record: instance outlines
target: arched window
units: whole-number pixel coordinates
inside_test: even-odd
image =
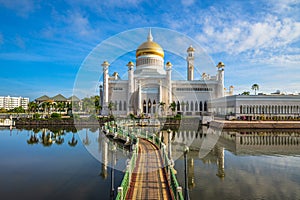
[[[151,108],[152,104],[150,98],[148,101],[148,113],[151,113]]]
[[[177,101],[177,111],[180,111],[180,103],[181,102]]]
[[[196,100],[195,105],[195,111],[198,111],[198,102]]]
[[[203,108],[202,101],[200,101],[199,108],[200,111],[203,111]]]
[[[119,111],[122,111],[122,101],[120,101],[119,104]]]
[[[143,104],[143,113],[146,113],[146,105],[147,107],[146,102],[144,99]]]
[[[243,106],[241,104],[240,109],[240,114],[243,114]]]
[[[187,100],[186,105],[186,111],[189,111],[189,104]]]
[[[208,111],[207,102],[206,100],[204,103],[204,111],[207,112]]]
[[[152,108],[154,114],[156,111],[156,102],[157,101],[153,100],[153,105],[152,103],[153,110]]]
[[[126,101],[124,101],[124,111],[126,111],[126,107],[127,107]]]
[[[114,106],[114,110],[117,110],[118,106],[117,100],[116,102],[115,100]]]
[[[190,110],[193,111],[194,111],[194,106],[193,101],[191,101]]]

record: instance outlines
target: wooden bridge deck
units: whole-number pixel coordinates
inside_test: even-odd
[[[148,200],[171,199],[174,199],[172,195],[168,180],[166,171],[163,165],[161,156],[160,152],[156,146],[152,143],[144,139],[140,139],[139,142],[139,150],[138,148],[139,153],[137,158],[136,165],[132,174],[131,182],[125,199]]]

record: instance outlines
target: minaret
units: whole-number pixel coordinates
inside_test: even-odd
[[[134,92],[134,64],[131,60],[127,65],[128,69],[128,98],[127,102],[128,108],[127,106],[127,111],[128,115],[132,110],[132,107],[130,103],[130,100]]]
[[[224,179],[225,175],[224,164],[224,148],[222,147],[216,147],[217,153],[218,163],[217,161],[218,167],[218,173],[216,174],[219,178]]]
[[[224,97],[224,68],[225,66],[223,62],[219,62],[217,66],[216,66],[218,69],[218,83],[219,81],[218,87],[218,91],[217,98],[222,97]]]
[[[191,190],[196,186],[195,181],[194,166],[194,160],[193,158],[189,158],[188,161],[188,188]]]
[[[102,140],[102,161],[101,159],[102,163],[101,174],[100,174],[104,180],[105,178],[106,180],[108,173],[107,174],[108,159],[108,145],[107,141],[104,140],[106,139]]]
[[[168,103],[171,104],[172,102],[172,89],[171,78],[172,66],[171,62],[167,62],[166,65],[166,85],[168,92]]]
[[[192,44],[187,50],[188,55],[186,59],[187,61],[187,80],[192,81],[194,80],[194,53],[195,49],[192,46]]]
[[[108,110],[108,90],[109,86],[108,79],[109,77],[108,72],[108,68],[110,64],[106,61],[104,61],[101,65],[103,68],[103,106],[102,111],[105,112],[101,114],[108,114],[106,113]]]

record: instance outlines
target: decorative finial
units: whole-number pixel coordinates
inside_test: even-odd
[[[150,27],[147,39],[149,41],[153,41],[153,38],[151,33],[151,29]]]

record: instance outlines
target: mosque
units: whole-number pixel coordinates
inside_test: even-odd
[[[186,65],[187,80],[172,80],[172,65],[170,61],[165,62],[164,57],[164,50],[159,44],[154,41],[150,30],[147,37],[147,40],[136,49],[136,62],[129,61],[127,65],[128,69],[128,80],[124,80],[120,79],[116,71],[110,77],[109,70],[110,64],[106,61],[102,62],[103,74],[103,85],[100,85],[100,92],[102,108],[102,115],[109,113],[109,108],[113,110],[114,115],[123,116],[132,113],[136,115],[143,114],[147,116],[159,116],[163,114],[171,114],[170,104],[173,108],[173,112],[180,113],[183,115],[198,115],[208,111],[208,102],[212,99],[220,98],[225,96],[224,83],[224,65],[221,61],[217,66],[215,77],[203,73],[200,80],[194,80],[195,66],[195,59],[194,54],[197,50],[190,45],[187,49]],[[229,92],[231,95],[233,92],[233,87],[231,86]]]

